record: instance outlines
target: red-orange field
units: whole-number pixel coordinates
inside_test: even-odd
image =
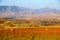
[[[0,40],[9,40],[7,39],[12,40],[60,40],[60,28],[17,28],[12,30],[10,29],[0,30]]]

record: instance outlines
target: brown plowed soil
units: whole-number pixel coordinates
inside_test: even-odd
[[[1,35],[0,38],[9,37],[11,38],[14,37],[13,35],[14,35],[14,32],[16,35],[18,35],[18,36],[15,36],[15,37],[18,37],[19,35],[21,35],[21,34],[31,35],[31,36],[34,35],[34,36],[37,36],[38,35],[38,36],[44,36],[45,35],[46,36],[47,35],[47,36],[52,38],[53,36],[59,37],[60,38],[60,28],[16,28],[12,30],[11,29],[0,30],[0,34]],[[5,36],[4,34],[6,34]],[[9,34],[8,33],[9,33]],[[7,34],[8,34],[8,35]],[[2,36],[3,35],[3,36]],[[26,37],[26,36],[25,37]]]
[[[59,33],[60,32],[60,28],[13,28],[13,30],[11,31],[12,27],[11,29],[0,30],[0,32],[10,31],[13,32],[14,31],[18,31],[27,33],[30,32],[28,33],[35,32],[39,32],[37,33],[42,32],[58,32]]]

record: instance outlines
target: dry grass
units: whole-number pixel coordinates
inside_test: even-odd
[[[0,20],[0,29],[4,29],[5,27],[5,29],[12,28],[60,28],[60,21],[53,21],[41,20]]]

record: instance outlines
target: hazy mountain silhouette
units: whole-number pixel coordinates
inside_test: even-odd
[[[47,7],[48,8],[43,8],[35,10],[35,12],[44,13],[60,13],[60,10]]]
[[[23,19],[28,18],[35,18],[36,20],[36,18],[40,19],[49,18],[58,18],[59,20],[60,17],[59,12],[60,14],[60,10],[51,8],[47,8],[35,9],[36,10],[23,7],[13,6],[0,6],[0,20],[1,18],[4,19],[16,19],[14,18],[18,19],[23,18]],[[44,13],[44,14],[43,15],[43,13]],[[48,13],[48,14],[47,15],[47,13]],[[51,14],[52,13],[54,14]]]
[[[15,6],[0,6],[0,12],[27,12],[31,11],[41,13],[60,13],[60,10],[47,7],[48,8],[44,8],[33,10],[28,8]]]
[[[26,12],[31,10],[31,9],[23,7],[13,6],[0,6],[0,12],[22,12],[26,11]]]

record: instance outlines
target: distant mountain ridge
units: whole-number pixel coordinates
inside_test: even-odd
[[[22,10],[22,12],[26,11],[30,11],[30,9],[24,7],[12,6],[0,6],[0,12],[21,12]]]
[[[55,9],[47,7],[48,8],[43,8],[35,10],[35,12],[44,13],[60,13],[60,10],[59,9]]]
[[[47,8],[35,9],[36,10],[23,7],[13,6],[0,6],[0,19],[30,19],[28,18],[32,19],[30,18],[35,19],[59,19],[60,17],[60,10],[51,8]]]
[[[35,10],[23,7],[13,6],[0,6],[0,12],[30,12],[28,11],[39,13],[60,13],[60,10],[57,9],[47,8],[35,9]]]

